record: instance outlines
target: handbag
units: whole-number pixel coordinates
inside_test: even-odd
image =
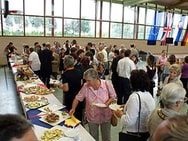
[[[136,133],[132,133],[126,132],[128,133],[120,132],[119,133],[119,141],[140,141],[141,136],[140,136],[139,132],[140,122],[140,118],[141,104],[141,100],[139,94],[137,94],[139,99],[139,113],[138,120],[139,118],[138,123],[138,132]]]
[[[116,116],[113,114],[112,113],[111,122],[112,127],[113,126],[117,126],[118,121]]]
[[[111,122],[112,127],[113,126],[117,126],[118,122],[117,117],[113,114],[112,113]],[[109,94],[109,90],[107,85],[105,80],[105,84],[108,91],[108,95]],[[109,96],[110,98],[110,95]]]

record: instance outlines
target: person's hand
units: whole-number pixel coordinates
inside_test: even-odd
[[[120,117],[124,114],[122,110],[117,110],[112,112],[119,118],[122,118]]]
[[[72,109],[69,111],[69,115],[72,115],[76,112],[74,111],[76,110]]]

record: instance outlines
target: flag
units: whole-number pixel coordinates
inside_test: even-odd
[[[187,22],[187,27],[183,40],[181,44],[183,46],[188,46],[188,24]]]
[[[177,31],[174,36],[175,42],[174,40],[174,45],[177,46],[182,33],[183,29],[184,22],[186,17],[185,15],[182,15],[180,20],[177,26],[176,27]]]
[[[148,35],[147,45],[156,45],[156,41],[158,36],[161,23],[162,22],[163,12],[159,11],[155,11],[154,20],[152,28],[151,26],[149,37]]]
[[[166,20],[164,25],[163,32],[161,39],[161,45],[166,45],[166,38],[171,36],[170,35],[170,34],[172,30],[172,28],[173,14],[171,13],[166,13]]]

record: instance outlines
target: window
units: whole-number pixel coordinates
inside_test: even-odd
[[[23,30],[23,16],[13,15],[8,15],[7,18],[3,18],[3,28],[4,26],[3,31],[3,35],[19,36],[23,36],[24,35]]]
[[[102,22],[102,37],[107,38],[109,37],[109,22]]]
[[[37,15],[44,16],[44,0],[25,0],[25,14],[28,15]],[[17,4],[15,5],[19,5],[20,3],[19,4],[16,0]]]
[[[44,18],[42,17],[38,17],[26,16],[25,19],[25,35],[28,36],[44,36]]]
[[[154,24],[155,12],[154,10],[148,9],[147,10],[146,23],[146,25],[153,25]]]
[[[145,8],[141,8],[140,6],[139,11],[139,19],[138,23],[141,24],[145,24]]]
[[[79,11],[80,7],[80,0],[64,0],[64,17],[79,18],[79,14],[81,13]]]
[[[63,27],[62,22],[63,24],[62,18],[54,18],[54,36],[62,36],[62,29]]]
[[[118,4],[112,3],[111,12],[111,21],[123,22],[122,21],[122,17],[123,5],[122,4]]]
[[[64,36],[73,36],[78,37],[79,36],[80,26],[79,20],[69,19],[65,19],[64,22]]]
[[[63,15],[63,0],[54,0],[54,16],[58,16],[62,17]]]
[[[93,19],[94,21],[95,17],[95,0],[82,0],[82,1],[81,5],[82,3],[81,8],[81,18],[84,19]]]
[[[124,7],[124,22],[127,23],[134,23],[134,7],[132,8],[128,7]]]
[[[122,32],[122,24],[118,23],[111,23],[111,31],[110,29],[111,32],[110,37],[113,38],[121,38]]]
[[[102,13],[102,20],[109,20],[110,8],[110,3],[108,2],[103,2]]]
[[[95,29],[95,22],[93,21],[86,20],[82,20],[81,23],[81,36],[84,37],[95,37],[95,33],[94,35]]]
[[[132,39],[133,39],[134,25],[130,24],[124,24],[123,37],[123,38]]]
[[[144,39],[144,26],[139,25],[138,28],[138,39]]]

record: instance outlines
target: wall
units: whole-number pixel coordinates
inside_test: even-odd
[[[18,49],[18,52],[21,53],[22,51],[22,45],[24,44],[28,44],[29,46],[33,46],[34,42],[38,42],[41,44],[46,42],[50,42],[51,44],[55,41],[57,41],[61,43],[62,44],[67,40],[71,41],[70,42],[74,39],[76,39],[79,44],[83,47],[88,43],[86,42],[95,42],[96,44],[100,42],[104,42],[107,45],[111,44],[113,45],[115,44],[119,46],[124,43],[126,47],[129,48],[130,44],[133,43],[136,45],[138,49],[148,52],[151,52],[158,55],[163,49],[167,49],[167,47],[165,46],[160,46],[160,42],[158,41],[156,46],[147,46],[147,41],[143,40],[133,40],[115,39],[108,39],[90,38],[61,38],[55,37],[57,38],[47,37],[1,37],[0,41],[1,45],[0,50],[0,66],[5,65],[6,63],[6,58],[3,53],[4,49],[6,46],[10,41],[14,43],[15,47],[19,48]],[[186,55],[188,55],[188,46],[182,46],[178,45],[180,46],[169,46],[168,53],[169,54],[175,54],[177,58],[183,57]]]

